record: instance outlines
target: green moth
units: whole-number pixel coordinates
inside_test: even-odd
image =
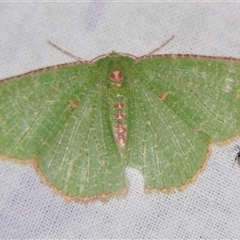
[[[181,188],[194,179],[205,164],[210,151],[209,145],[214,142],[221,142],[240,134],[240,59],[184,55],[148,55],[138,58],[131,55],[125,56],[113,52],[88,62],[66,64],[42,69],[0,81],[0,156],[5,159],[17,160],[24,163],[32,159],[36,169],[47,183],[68,198],[86,201],[96,198],[104,198],[126,192],[125,167],[131,167],[137,169],[143,174],[145,190],[156,190],[167,191]]]

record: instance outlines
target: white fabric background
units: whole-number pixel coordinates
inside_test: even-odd
[[[0,161],[0,238],[155,238],[240,238],[240,169],[238,165],[233,166],[236,151],[233,147],[240,141],[235,140],[221,147],[215,146],[207,167],[194,184],[189,185],[185,191],[169,194],[157,193],[146,195],[143,191],[143,178],[137,170],[128,169],[126,173],[129,181],[129,194],[124,198],[118,199],[114,198],[104,203],[98,201],[87,205],[72,202],[68,203],[60,196],[55,194],[50,188],[42,184],[38,176],[30,165],[25,166],[10,162]],[[134,2],[130,3],[104,2],[87,2],[84,3],[0,3],[0,79],[43,67],[73,61],[72,59],[48,45],[45,40],[50,40],[70,52],[82,58],[90,60],[98,55],[112,51],[131,53],[137,56],[145,54],[157,47],[174,34],[176,38],[159,53],[185,53],[205,55],[227,56],[240,58],[240,3],[166,3]]]

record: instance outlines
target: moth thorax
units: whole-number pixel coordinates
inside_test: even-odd
[[[110,77],[113,82],[118,83],[122,80],[123,76],[122,72],[118,70],[113,70],[110,75]]]

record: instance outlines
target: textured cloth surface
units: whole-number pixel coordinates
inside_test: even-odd
[[[146,195],[143,191],[143,178],[137,170],[131,169],[126,170],[129,187],[128,196],[121,198],[113,198],[107,202],[95,202],[85,205],[81,203],[67,202],[59,195],[55,194],[51,189],[43,184],[31,165],[20,165],[12,162],[0,161],[0,238],[155,238],[240,238],[240,169],[238,165],[233,165],[237,151],[234,147],[240,142],[236,139],[221,146],[213,145],[212,152],[206,170],[200,175],[195,183],[189,185],[185,191],[168,194],[156,193]],[[113,51],[132,54],[138,56],[144,55],[160,45],[174,34],[176,38],[159,52],[162,53],[179,53],[235,57],[240,58],[240,5],[235,3],[149,3],[88,2],[84,3],[0,3],[0,45],[1,49],[0,60],[1,69],[0,74],[0,79],[12,76],[43,67],[73,61],[72,59],[48,45],[45,40],[50,40],[73,54],[85,59],[90,60],[98,55]]]

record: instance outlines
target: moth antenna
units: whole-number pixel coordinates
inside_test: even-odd
[[[170,38],[159,47],[155,49],[147,54],[146,55],[146,56],[150,55],[154,55],[153,54],[161,49],[171,41],[175,36],[174,34],[171,38]]]
[[[83,63],[84,61],[84,63],[88,62],[88,61],[78,57],[69,52],[65,50],[64,50],[55,44],[50,41],[47,41],[47,43],[51,45],[53,47],[60,51],[66,55],[72,58],[73,58],[79,62]]]

